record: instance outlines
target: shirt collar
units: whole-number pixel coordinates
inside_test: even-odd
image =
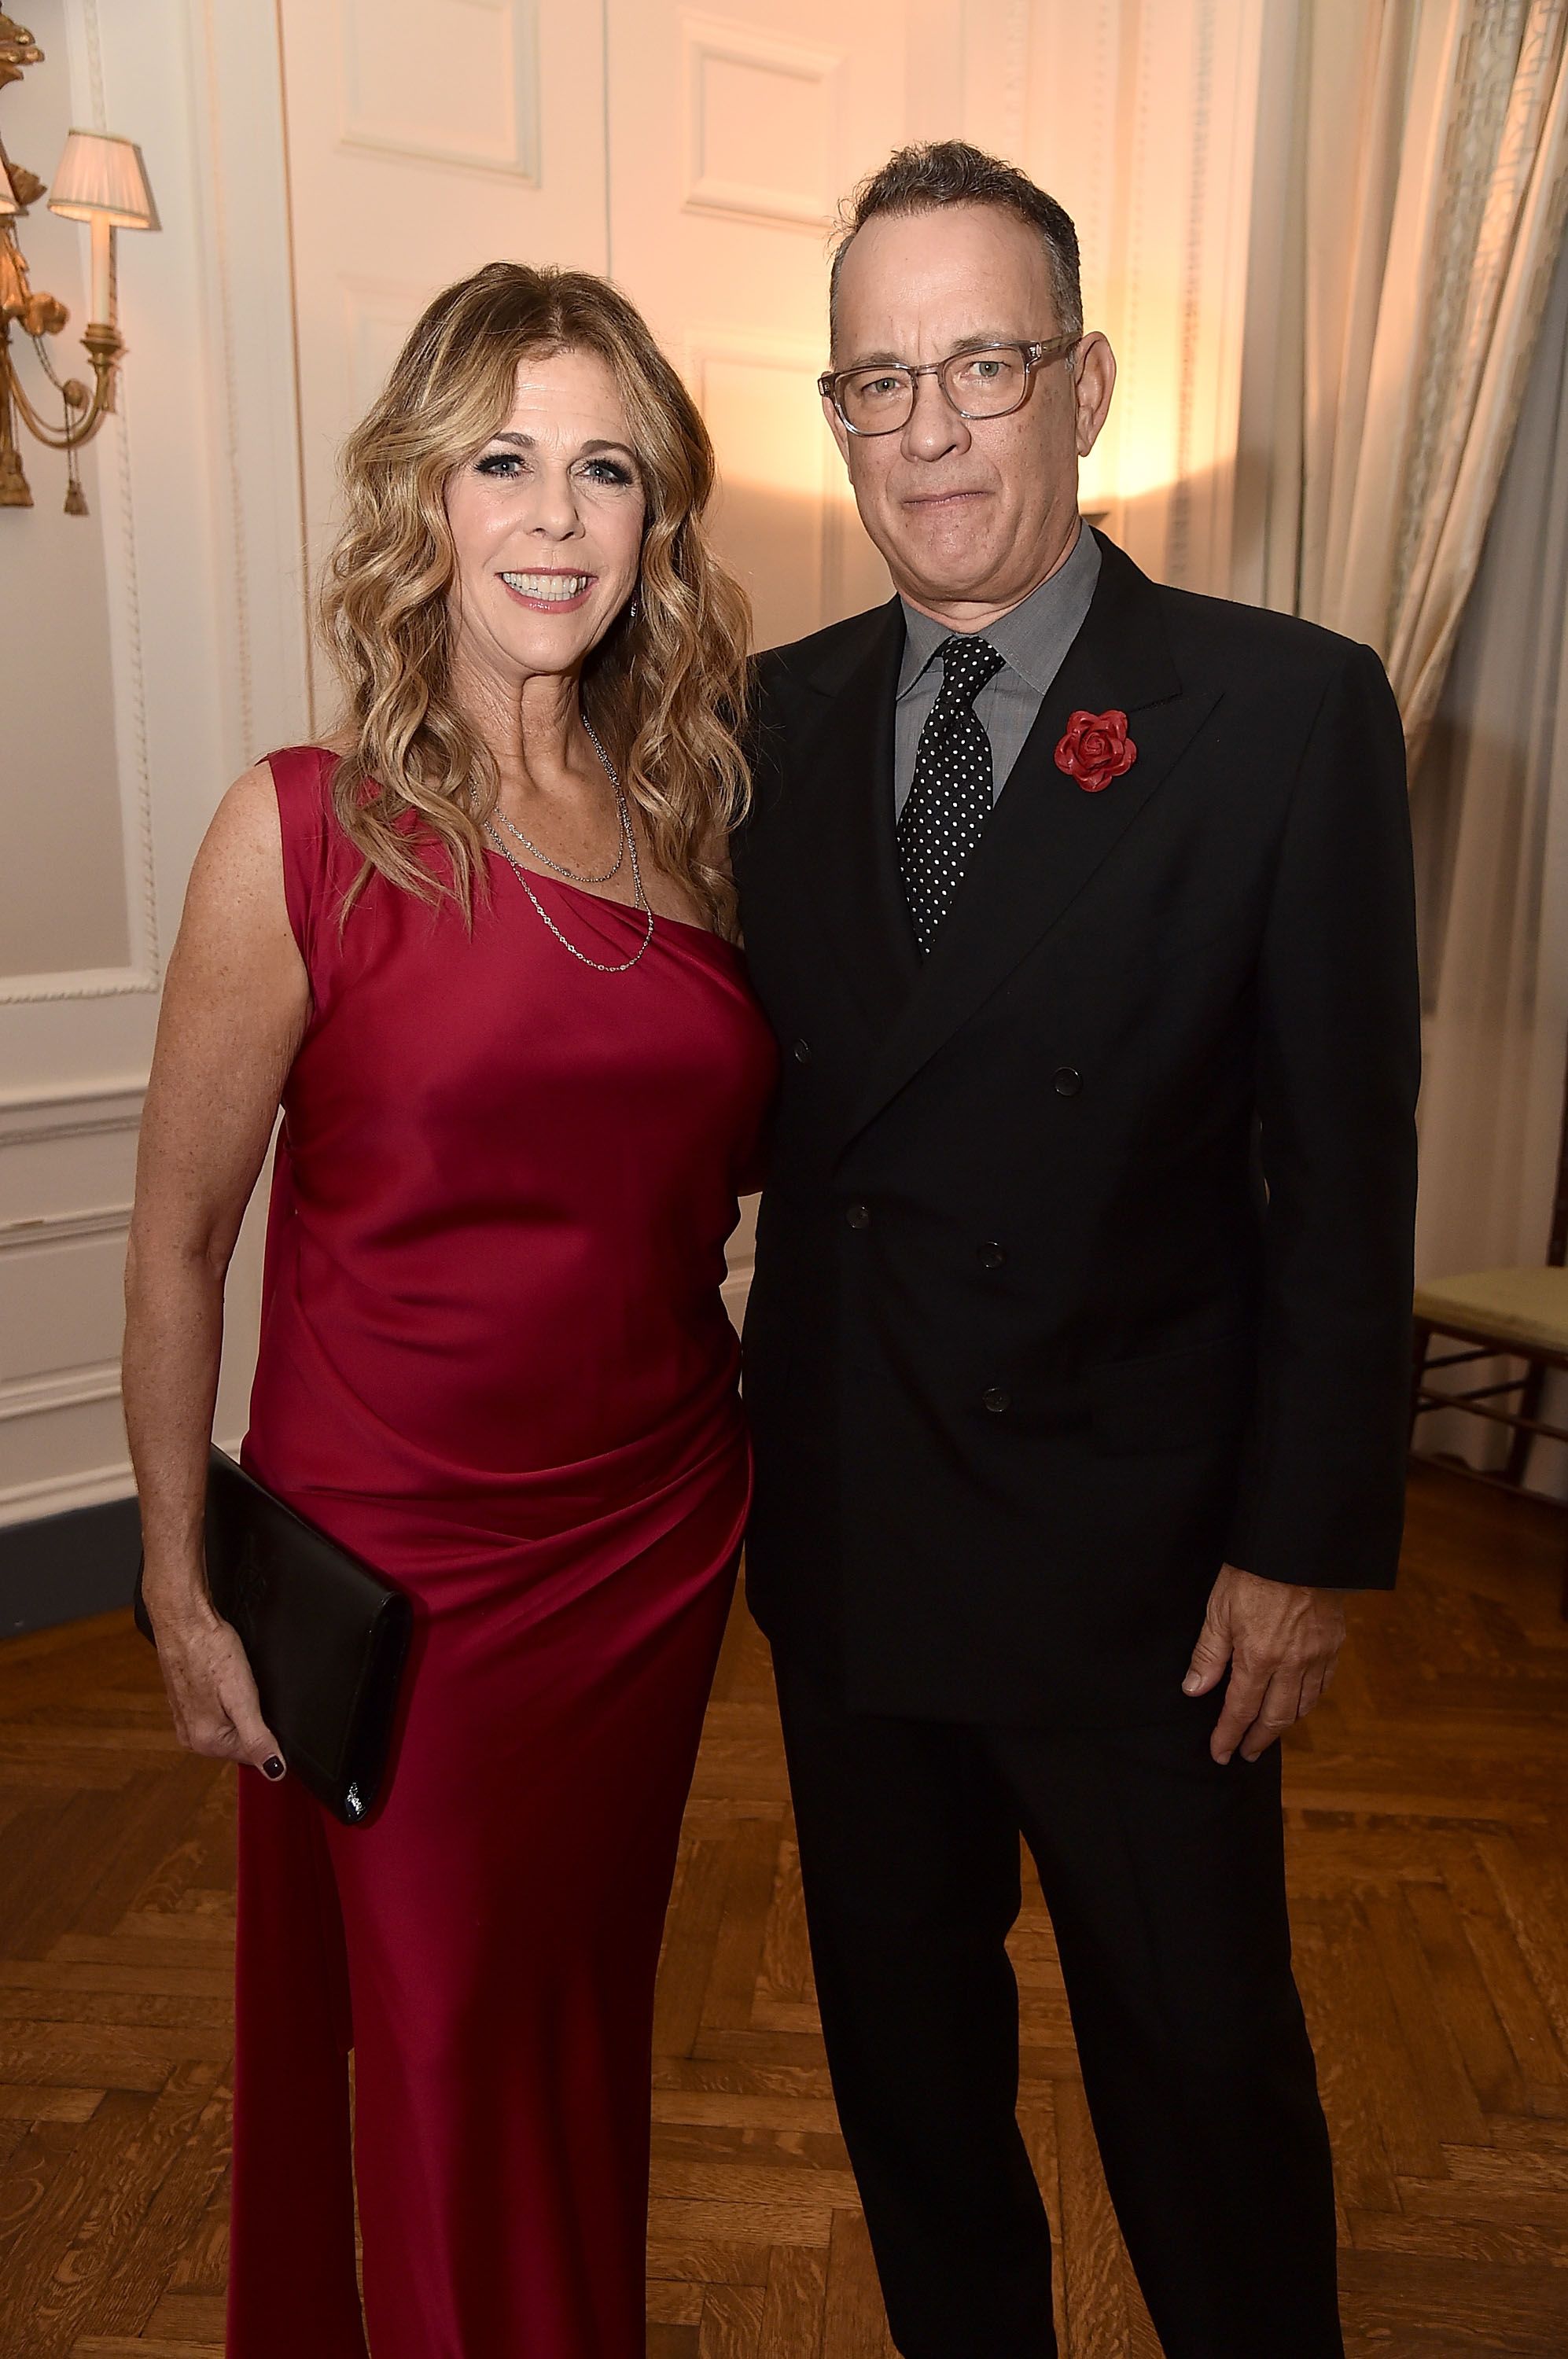
[[[981,634],[1031,690],[1043,697],[1053,682],[1067,644],[1075,636],[1091,601],[1100,568],[1100,551],[1092,528],[1081,523],[1077,540],[1064,563],[1017,605]],[[907,636],[897,692],[899,699],[915,685],[953,633],[950,628],[901,599]]]

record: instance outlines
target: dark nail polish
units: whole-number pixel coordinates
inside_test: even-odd
[[[263,1765],[264,1774],[270,1779],[275,1781],[285,1776],[285,1765],[281,1757],[275,1755],[267,1759]]]

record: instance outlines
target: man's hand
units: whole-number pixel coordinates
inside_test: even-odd
[[[1191,1698],[1212,1692],[1230,1665],[1230,1677],[1224,1705],[1210,1740],[1214,1760],[1227,1763],[1239,1744],[1244,1759],[1254,1761],[1294,1723],[1312,1710],[1329,1687],[1346,1630],[1340,1594],[1333,1590],[1275,1583],[1225,1563],[1214,1586],[1182,1690]]]

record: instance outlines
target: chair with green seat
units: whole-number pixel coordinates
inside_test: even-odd
[[[1548,1371],[1568,1368],[1568,1103],[1565,1100],[1551,1234],[1545,1265],[1489,1269],[1438,1279],[1417,1288],[1414,1300],[1411,1425],[1434,1409],[1452,1408],[1512,1430],[1507,1458],[1497,1470],[1457,1469],[1480,1480],[1520,1490],[1533,1443],[1538,1437],[1568,1443],[1568,1428],[1543,1420],[1540,1412]],[[1427,1381],[1437,1371],[1499,1358],[1524,1363],[1523,1375],[1450,1393]],[[1431,1355],[1433,1339],[1463,1347]],[[1568,1616],[1568,1580],[1565,1576],[1563,1608]]]

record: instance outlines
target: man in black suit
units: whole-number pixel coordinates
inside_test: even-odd
[[[1075,234],[1061,207],[1013,169],[951,142],[898,155],[860,190],[835,261],[827,416],[898,596],[759,662],[755,809],[735,848],[751,971],[784,1050],[784,1078],[746,1332],[746,1389],[758,1457],[748,1597],[773,1647],[825,2040],[896,2342],[907,2359],[1039,2359],[1054,2349],[1046,2216],[1015,2116],[1018,2018],[1005,1940],[1018,1907],[1019,1832],[1037,1862],[1060,1950],[1089,2103],[1116,2209],[1168,2359],[1340,2359],[1331,2158],[1289,1951],[1277,1740],[1327,1686],[1344,1630],[1340,1592],[1391,1584],[1402,1527],[1419,1002],[1400,722],[1376,655],[1303,622],[1157,586],[1077,515],[1077,466],[1105,421],[1115,370],[1105,338],[1083,331]]]

